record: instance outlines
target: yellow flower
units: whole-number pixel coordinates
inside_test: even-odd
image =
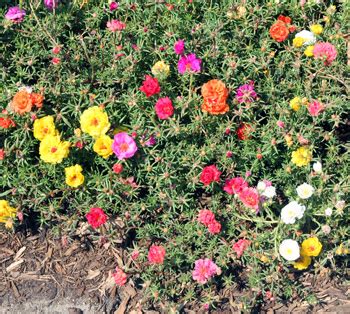
[[[269,263],[270,261],[270,260],[267,256],[263,255],[260,256],[260,261],[262,261],[264,263]]]
[[[13,220],[16,216],[16,214],[17,210],[9,205],[7,201],[5,200],[0,200],[0,223],[4,223],[6,228],[12,228],[13,224]]]
[[[309,46],[305,49],[304,54],[305,55],[308,57],[313,57],[313,55],[314,45],[310,45],[312,46]]]
[[[312,158],[312,154],[308,147],[301,147],[297,149],[298,150],[292,152],[292,163],[299,167],[306,166],[309,164]]]
[[[305,40],[304,38],[300,37],[295,37],[293,40],[293,46],[297,48],[299,48],[304,44]]]
[[[170,67],[163,61],[159,61],[155,63],[151,70],[153,75],[158,78],[161,79],[165,78],[169,75],[170,71]]]
[[[301,255],[308,256],[318,256],[320,253],[322,249],[322,245],[318,239],[317,237],[311,237],[311,238],[304,240],[301,246]]]
[[[37,118],[34,122],[34,129],[33,134],[34,132],[34,137],[40,141],[42,141],[46,135],[56,135],[57,133],[57,129],[56,131],[54,121],[52,116],[45,116],[45,117],[38,119]]]
[[[343,242],[337,249],[335,253],[337,255],[345,255],[350,253],[349,249],[345,248],[344,247]]]
[[[290,101],[290,106],[294,111],[298,111],[300,108],[302,101],[300,97],[295,97],[291,100]]]
[[[84,181],[84,175],[81,173],[83,169],[82,168],[80,165],[76,164],[76,165],[70,167],[66,167],[65,170],[65,174],[66,178],[65,180],[66,184],[74,188],[80,186]]]
[[[64,158],[68,156],[70,143],[65,141],[66,142],[62,142],[59,135],[48,135],[41,141],[39,149],[40,157],[43,161],[54,164],[58,163],[61,163]]]
[[[305,255],[301,255],[301,256],[297,261],[293,263],[294,268],[298,269],[299,270],[304,270],[308,268],[308,267],[311,263],[311,259],[310,257]]]
[[[109,130],[110,126],[110,125],[107,113],[103,111],[100,107],[96,106],[94,106],[85,110],[82,114],[80,118],[81,129],[84,133],[88,133],[91,136],[95,138],[99,137],[104,134]]]
[[[315,34],[316,35],[320,35],[323,31],[323,27],[319,24],[315,24],[310,27],[311,32]]]
[[[308,106],[309,104],[309,102],[307,98],[305,97],[303,97],[301,101],[302,105]]]
[[[112,149],[112,144],[113,140],[108,136],[107,135],[103,135],[96,139],[96,140],[93,146],[93,149],[96,153],[104,158],[108,158],[113,152]]]

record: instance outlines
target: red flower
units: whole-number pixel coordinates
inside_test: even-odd
[[[215,182],[219,182],[221,173],[217,168],[215,165],[212,165],[204,167],[200,176],[200,181],[206,186],[215,181]]]
[[[165,248],[161,246],[152,245],[149,250],[148,255],[148,261],[152,264],[163,264],[166,252]]]
[[[97,228],[102,225],[106,222],[108,218],[107,216],[101,208],[91,208],[89,212],[85,216],[92,228]]]
[[[245,140],[250,139],[250,133],[253,131],[253,127],[248,124],[242,123],[236,131],[236,133],[239,139],[241,140]]]
[[[232,179],[226,180],[225,185],[223,189],[225,191],[229,194],[231,195],[234,194],[239,194],[244,188],[248,187],[248,183],[241,177],[237,177]]]
[[[283,22],[280,20],[276,21],[271,27],[269,31],[271,37],[278,42],[282,42],[282,41],[286,40],[289,34],[289,30],[287,25]]]
[[[123,165],[118,163],[116,163],[112,166],[114,167],[112,168],[114,173],[119,174],[123,171]]]
[[[30,96],[30,100],[31,98],[32,105],[36,106],[37,108],[41,108],[43,104],[44,96],[40,94],[36,93],[31,93]]]
[[[165,98],[161,98],[156,102],[155,109],[156,113],[159,119],[163,119],[161,120],[167,119],[172,116],[174,112],[174,108],[171,99],[168,97],[163,97]]]
[[[143,84],[140,88],[140,90],[146,94],[146,97],[150,97],[153,95],[160,93],[160,87],[157,78],[154,78],[148,75],[146,75]]]
[[[292,21],[290,17],[285,17],[287,16],[280,15],[278,18],[278,20],[284,22],[286,24],[291,24]]]
[[[5,153],[4,149],[1,148],[0,151],[0,160],[3,160],[5,157]]]
[[[9,118],[4,117],[0,117],[0,127],[6,129],[7,129],[11,127],[15,127],[15,124],[13,120]]]
[[[221,224],[217,221],[216,220],[212,221],[208,226],[208,229],[211,234],[216,234],[220,232],[221,230]]]

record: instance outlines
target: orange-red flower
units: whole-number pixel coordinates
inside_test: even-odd
[[[278,21],[274,23],[271,27],[269,32],[271,37],[278,42],[282,42],[282,41],[286,40],[289,34],[289,30],[288,27],[283,21],[279,20]]]
[[[43,104],[44,96],[40,94],[36,93],[31,93],[30,96],[32,103],[33,106],[34,104],[37,108],[41,108]]]
[[[15,125],[15,124],[13,120],[9,118],[5,117],[0,117],[0,128],[9,129],[7,128],[14,127]]]
[[[202,110],[211,114],[217,115],[226,113],[230,109],[226,102],[228,95],[228,90],[223,82],[219,80],[215,79],[209,81],[202,86],[201,92],[204,99],[202,106]]]

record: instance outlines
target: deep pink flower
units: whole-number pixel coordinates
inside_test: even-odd
[[[245,250],[248,248],[251,242],[251,241],[245,239],[241,239],[234,243],[232,248],[236,253],[238,258],[240,258]]]
[[[119,286],[124,286],[126,284],[127,280],[127,276],[124,272],[123,270],[118,267],[116,267],[115,271],[112,275],[114,279],[116,284]]]
[[[52,58],[51,62],[55,65],[58,65],[60,63],[61,59],[57,57],[53,57],[55,58]]]
[[[236,100],[240,103],[245,103],[247,104],[252,102],[257,98],[257,94],[254,89],[254,82],[250,80],[249,84],[245,84],[239,87],[236,92]]]
[[[119,31],[121,31],[126,28],[126,24],[118,20],[114,20],[114,19],[112,20],[107,22],[107,27],[110,31],[114,32]]]
[[[97,228],[106,222],[108,218],[107,216],[101,208],[91,208],[90,210],[85,216],[92,228]]]
[[[176,54],[181,55],[184,53],[185,44],[184,40],[178,40],[174,45],[174,50]]]
[[[249,187],[245,187],[239,194],[239,197],[242,202],[245,206],[253,209],[258,210],[259,200],[259,195],[257,189]]]
[[[130,158],[134,156],[138,149],[135,140],[125,132],[120,132],[114,136],[114,140],[112,144],[112,149],[115,154],[118,158],[120,160]]]
[[[120,4],[114,1],[112,1],[109,6],[110,11],[113,11],[117,9],[119,5]]]
[[[200,210],[198,216],[197,220],[201,223],[208,227],[208,225],[215,221],[215,216],[213,212],[209,210],[205,209],[204,210]]]
[[[325,62],[324,63],[326,66],[331,65],[332,62],[336,59],[337,55],[337,51],[335,47],[335,46],[330,43],[326,42],[319,42],[321,43],[316,43],[313,50],[313,54],[315,59],[321,59]]]
[[[195,267],[192,273],[192,278],[198,282],[198,283],[203,284],[207,283],[208,280],[215,275],[221,272],[221,269],[211,260],[207,258],[203,259],[200,259],[196,261],[195,262]]]
[[[154,136],[155,135],[151,135],[149,139],[144,143],[147,147],[150,147],[156,144],[156,140]]]
[[[325,106],[323,104],[316,100],[312,100],[308,105],[308,110],[311,116],[318,116],[325,108]]]
[[[164,247],[160,246],[152,245],[149,250],[148,255],[148,261],[152,264],[163,264],[166,253],[166,251]]]
[[[201,59],[197,58],[195,54],[193,53],[186,56],[181,56],[181,57],[178,63],[178,70],[180,74],[184,74],[186,71],[199,72],[201,69]]]
[[[225,191],[229,194],[231,195],[234,194],[239,194],[244,188],[248,187],[248,183],[241,177],[237,177],[232,179],[226,180],[225,185],[223,189]]]
[[[146,97],[150,97],[153,95],[160,93],[161,89],[158,81],[157,78],[154,78],[149,75],[146,75],[145,78],[144,82],[143,80],[143,85],[140,87],[140,91],[144,92],[146,95]]]
[[[217,221],[215,220],[210,223],[209,222],[208,229],[211,234],[215,234],[220,233],[221,229],[221,224]]]
[[[171,99],[168,97],[163,97],[165,98],[161,98],[156,102],[155,109],[156,113],[159,119],[163,119],[161,120],[167,119],[172,116],[174,112],[174,108]]]
[[[118,163],[115,163],[112,168],[113,172],[117,174],[120,174],[123,170],[123,165]]]
[[[213,182],[219,182],[221,173],[217,168],[215,165],[212,165],[204,167],[200,176],[200,181],[206,186]]]
[[[22,22],[26,14],[26,11],[23,9],[21,9],[17,6],[13,6],[15,7],[10,7],[5,15],[5,19],[9,20],[15,23],[19,23]]]
[[[59,54],[61,49],[60,46],[56,46],[52,48],[52,53],[55,54]]]
[[[44,5],[45,5],[47,9],[52,10],[57,7],[57,6],[59,2],[59,0],[44,0]]]

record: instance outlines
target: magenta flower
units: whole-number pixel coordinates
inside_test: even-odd
[[[26,13],[26,11],[22,9],[21,9],[17,6],[13,6],[15,7],[10,7],[7,12],[5,16],[5,19],[9,20],[15,23],[19,23],[22,22],[24,17],[25,17]]]
[[[178,64],[178,70],[180,74],[184,74],[186,71],[199,72],[201,69],[201,59],[197,58],[195,54],[193,53],[186,56],[182,56],[179,61]]]
[[[215,275],[221,273],[221,269],[211,260],[207,258],[203,259],[200,259],[196,261],[195,262],[195,267],[192,273],[192,278],[198,282],[198,283],[203,284],[207,283],[208,280]]]
[[[119,31],[121,31],[126,28],[126,24],[118,20],[112,20],[107,22],[107,27],[110,31],[114,32]]]
[[[337,55],[337,51],[335,47],[331,43],[325,42],[319,42],[321,43],[316,43],[313,50],[313,54],[315,59],[321,59],[323,60],[325,65],[328,66],[336,59]]]
[[[155,135],[151,135],[150,137],[144,144],[149,147],[152,146],[156,144],[156,140],[154,136]]]
[[[119,3],[118,3],[114,1],[112,1],[109,6],[110,11],[114,11],[115,10],[119,7]]]
[[[254,82],[250,80],[249,84],[245,84],[241,86],[237,89],[236,96],[236,100],[240,103],[247,103],[247,104],[252,102],[257,98],[257,94],[254,89]]]
[[[52,10],[57,7],[57,6],[59,2],[59,0],[44,0],[44,5],[45,5],[47,9]]]
[[[176,54],[181,55],[184,53],[185,46],[185,42],[182,40],[178,40],[174,45],[174,50]]]
[[[138,149],[135,140],[125,132],[120,132],[114,136],[114,140],[112,144],[112,149],[115,154],[118,158],[120,160],[130,158],[134,156]]]

